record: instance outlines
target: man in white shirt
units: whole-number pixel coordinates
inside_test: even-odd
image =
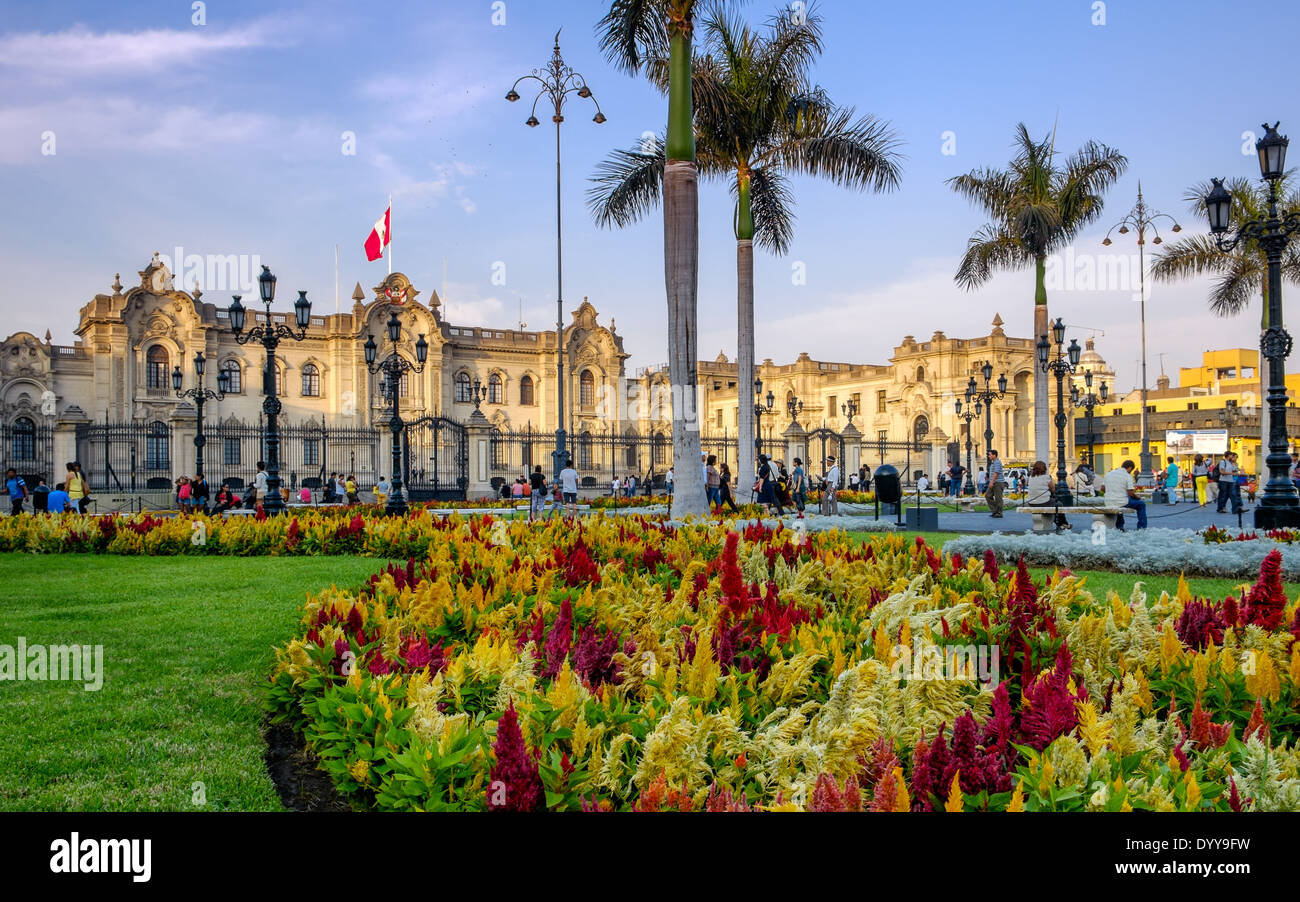
[[[264,462],[258,460],[257,465],[257,471],[254,483],[256,501],[261,502],[265,502],[267,493],[268,479],[268,475],[266,471],[266,466]]]
[[[712,501],[708,494],[708,472],[707,453],[702,451],[701,454],[702,484],[706,489],[706,503],[711,509]]]
[[[670,497],[673,493],[674,475],[674,471],[672,467],[670,467],[666,474],[665,479],[666,492]]]
[[[835,456],[828,456],[823,463],[828,466],[825,477],[826,487],[823,493],[822,511],[827,514],[838,516],[838,503],[837,494],[840,475],[840,469],[837,464]]]
[[[1132,474],[1136,464],[1131,460],[1125,460],[1121,466],[1107,473],[1104,478],[1105,506],[1112,508],[1130,508],[1136,511],[1138,530],[1147,528],[1146,503],[1136,495],[1134,478]],[[1120,515],[1117,520],[1117,529],[1124,531],[1124,516]]]
[[[917,482],[917,488],[918,492],[923,493],[927,491],[929,487],[929,481],[927,476],[923,473],[922,473]]]
[[[573,461],[569,459],[559,475],[563,500],[567,513],[572,516],[576,516],[578,484],[578,474],[573,465]]]

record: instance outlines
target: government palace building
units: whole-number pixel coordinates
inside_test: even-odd
[[[328,472],[353,472],[365,488],[391,471],[390,409],[363,350],[369,336],[378,344],[377,365],[395,351],[385,324],[395,309],[402,327],[396,353],[416,365],[415,343],[421,335],[428,343],[426,366],[403,376],[399,389],[405,475],[413,488],[477,490],[486,483],[512,481],[536,464],[549,464],[556,423],[556,332],[461,326],[445,321],[437,292],[422,290],[396,271],[366,293],[357,284],[350,312],[311,316],[304,341],[283,340],[276,351],[274,381],[282,403],[281,475],[286,485],[312,482]],[[159,492],[195,469],[196,406],[172,387],[177,366],[186,392],[198,385],[192,358],[201,351],[206,361],[205,388],[216,390],[218,371],[229,372],[229,393],[204,405],[204,471],[212,483],[247,484],[266,448],[262,445],[264,348],[257,341],[239,344],[230,326],[227,295],[216,303],[176,285],[157,254],[128,287],[116,276],[108,293],[95,294],[80,310],[76,343],[66,347],[21,331],[0,344],[0,419],[7,467],[61,482],[65,462],[77,459],[100,492]],[[1031,456],[1034,341],[1006,335],[996,314],[988,335],[970,338],[904,336],[887,364],[820,361],[805,352],[790,362],[763,361],[754,374],[776,401],[759,425],[764,448],[780,459],[792,447],[820,460],[822,447],[859,452],[860,462],[874,468],[882,461],[935,475],[959,444],[964,464],[966,426],[953,405],[986,361],[1008,382],[1005,395],[992,404],[990,423],[1004,461],[1027,460]],[[672,464],[668,373],[664,365],[630,369],[622,338],[585,297],[563,331],[566,428],[577,467],[589,488],[628,474],[654,479]],[[703,447],[735,465],[738,412],[738,371],[734,361],[722,354],[698,365]],[[282,292],[272,309],[272,323],[295,327],[291,301]],[[1114,377],[1090,344],[1083,363],[1103,379]],[[245,300],[249,330],[267,318],[255,294]],[[983,454],[983,416],[971,428],[975,454]],[[482,452],[466,436],[481,433],[488,436]]]

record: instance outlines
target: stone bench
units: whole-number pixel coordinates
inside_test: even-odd
[[[1032,528],[1035,533],[1055,532],[1055,516],[1058,512],[1068,516],[1075,514],[1091,515],[1094,524],[1102,523],[1109,529],[1116,527],[1118,518],[1130,509],[1109,507],[1097,505],[1077,505],[1069,507],[1058,507],[1054,505],[1021,505],[1016,512],[1031,515],[1033,524]]]

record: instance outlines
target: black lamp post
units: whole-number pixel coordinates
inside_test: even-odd
[[[1086,370],[1084,374],[1085,386],[1087,390],[1083,396],[1079,394],[1077,385],[1071,386],[1070,402],[1072,407],[1082,407],[1085,411],[1087,423],[1088,441],[1088,451],[1087,464],[1089,469],[1095,472],[1094,453],[1094,431],[1093,426],[1094,408],[1108,399],[1108,388],[1104,379],[1100,384],[1098,394],[1092,393],[1093,377],[1091,370]]]
[[[773,412],[776,408],[775,404],[776,400],[772,390],[768,391],[765,398],[762,393],[763,384],[761,379],[756,379],[754,384],[756,397],[755,402],[756,431],[755,442],[756,454],[762,454],[762,417]]]
[[[958,416],[966,422],[966,465],[965,482],[962,492],[968,495],[974,495],[974,484],[972,478],[972,437],[971,422],[982,415],[982,402],[977,400],[972,403],[974,396],[973,385],[968,385],[966,392],[966,403],[963,411],[963,402],[959,399],[955,401],[955,409]]]
[[[1153,234],[1153,243],[1157,245],[1163,243],[1156,226],[1162,218],[1172,223],[1172,232],[1181,232],[1181,227],[1173,217],[1155,210],[1146,204],[1139,181],[1137,203],[1125,217],[1111,229],[1123,235],[1135,230],[1139,254],[1141,348],[1141,394],[1139,474],[1137,480],[1137,485],[1154,485],[1154,476],[1148,431],[1148,394],[1145,311],[1145,247],[1148,230]],[[1109,231],[1102,244],[1108,247],[1112,243]]]
[[[583,76],[567,65],[561,56],[557,30],[552,57],[545,66],[519,78],[505,96],[506,100],[513,103],[521,99],[516,89],[523,82],[529,80],[538,82],[541,86],[534,100],[531,113],[525,124],[531,128],[538,126],[541,121],[535,116],[538,104],[544,95],[553,107],[552,121],[556,124],[556,242],[557,264],[557,376],[555,449],[552,453],[555,479],[564,467],[569,456],[566,445],[564,394],[565,379],[563,345],[564,330],[563,311],[560,125],[564,121],[563,110],[568,97],[575,94],[582,99],[591,99],[597,111],[592,121],[601,125],[606,119]]]
[[[1067,484],[1065,428],[1068,420],[1065,410],[1064,383],[1065,376],[1074,372],[1079,362],[1082,350],[1075,339],[1071,339],[1068,350],[1061,350],[1064,341],[1065,325],[1059,316],[1051,328],[1057,353],[1052,356],[1050,343],[1047,335],[1042,335],[1036,345],[1040,369],[1055,375],[1057,384],[1057,411],[1056,416],[1058,461],[1056,487],[1056,504],[1063,507],[1073,505],[1073,498]]]
[[[282,340],[304,341],[310,320],[311,305],[306,296],[306,291],[299,291],[299,296],[294,305],[296,331],[283,323],[273,323],[270,310],[275,294],[276,278],[264,264],[258,280],[260,299],[266,308],[266,323],[245,331],[246,310],[242,305],[240,296],[234,295],[228,311],[234,338],[241,345],[254,341],[259,342],[266,351],[266,361],[263,375],[263,411],[266,417],[265,440],[266,445],[267,487],[266,497],[260,500],[267,515],[282,514],[285,510],[285,503],[280,493],[278,416],[282,409],[275,385],[275,351]]]
[[[1287,444],[1285,362],[1292,349],[1292,338],[1283,326],[1282,283],[1282,260],[1293,234],[1300,231],[1300,211],[1284,215],[1279,209],[1279,184],[1284,176],[1288,138],[1279,134],[1275,125],[1264,124],[1265,134],[1256,143],[1261,175],[1268,188],[1267,210],[1262,216],[1241,223],[1230,238],[1233,198],[1220,179],[1212,179],[1213,187],[1204,200],[1212,233],[1219,250],[1230,251],[1242,241],[1251,241],[1264,251],[1267,259],[1267,329],[1261,338],[1261,352],[1268,364],[1268,401],[1270,424],[1266,462],[1269,477],[1255,511],[1255,528],[1260,529],[1293,528],[1300,526],[1300,496],[1289,478],[1290,460]]]
[[[203,449],[206,442],[204,434],[204,406],[207,400],[222,400],[229,391],[231,378],[228,370],[218,370],[218,391],[214,392],[205,388],[203,384],[206,362],[202,351],[196,351],[193,364],[199,387],[182,391],[183,375],[179,365],[174,366],[172,373],[172,381],[176,396],[180,399],[190,398],[194,401],[197,412],[197,431],[194,439],[195,453],[195,474],[201,477],[204,473]]]
[[[392,308],[386,325],[389,338],[393,346],[393,352],[383,362],[376,364],[377,346],[371,334],[363,347],[368,370],[372,373],[384,373],[380,389],[386,394],[391,407],[389,424],[392,437],[392,459],[393,475],[385,509],[386,515],[404,515],[407,510],[407,503],[402,490],[402,463],[401,459],[403,422],[399,411],[401,378],[408,372],[422,373],[427,359],[428,345],[423,334],[419,335],[415,347],[418,364],[412,364],[398,353],[398,346],[401,336],[401,326],[396,308]]]
[[[797,418],[801,415],[803,407],[802,401],[793,395],[787,401],[787,409],[792,421],[797,421]]]
[[[852,397],[846,402],[841,405],[841,410],[847,420],[849,426],[853,425],[853,418],[859,413],[859,407],[857,402]]]
[[[1004,372],[997,380],[997,392],[993,391],[990,384],[993,371],[992,363],[986,360],[981,369],[984,385],[983,390],[979,390],[974,376],[970,377],[966,391],[968,406],[972,400],[982,403],[986,419],[984,432],[985,446],[985,451],[991,448],[994,435],[991,423],[991,417],[993,401],[1004,398],[1007,387],[1007,380]]]

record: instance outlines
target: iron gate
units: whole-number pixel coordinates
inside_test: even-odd
[[[77,459],[81,464],[82,472],[93,491],[121,491],[171,490],[173,483],[173,432],[170,424],[162,421],[147,422],[79,424],[77,428]]]
[[[41,478],[46,479],[51,488],[61,479],[64,471],[54,472],[53,449],[53,428],[48,425],[38,425],[31,417],[20,417],[12,423],[0,424],[0,446],[3,450],[5,468],[13,467],[27,484],[30,492]]]
[[[466,499],[469,480],[469,457],[467,432],[464,426],[446,418],[429,416],[406,423],[402,435],[402,453],[403,481],[410,500],[462,500]]]

